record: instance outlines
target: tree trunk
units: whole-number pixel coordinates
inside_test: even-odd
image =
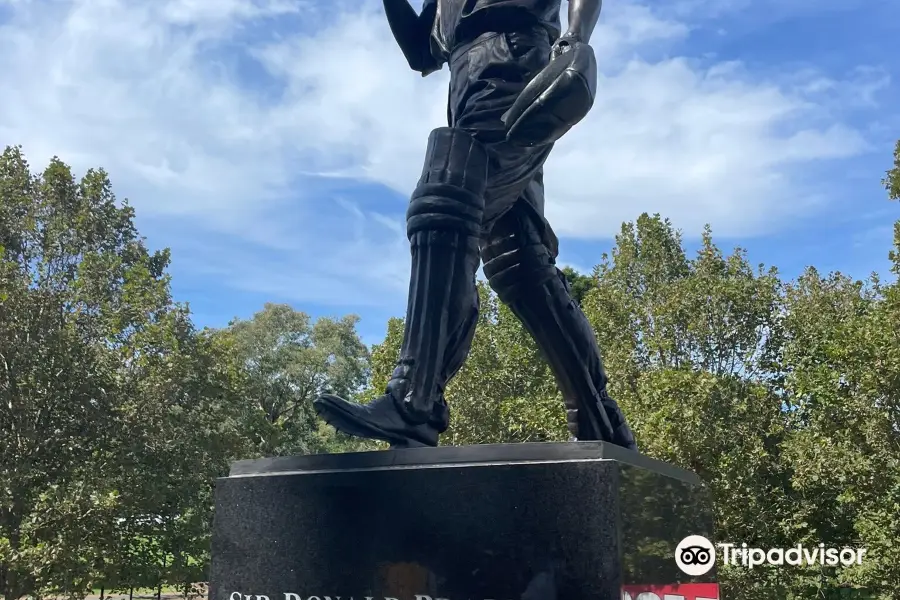
[[[10,598],[9,589],[8,578],[8,574],[9,568],[4,564],[0,564],[0,598]]]
[[[20,499],[15,499],[12,507],[0,510],[0,534],[6,534],[10,550],[15,554],[19,551],[21,544],[21,526],[25,512],[25,508]],[[24,596],[28,590],[22,589],[24,582],[19,580],[11,563],[0,564],[0,598],[10,599]]]

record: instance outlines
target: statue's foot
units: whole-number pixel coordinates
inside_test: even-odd
[[[638,449],[634,435],[631,429],[626,423],[623,423],[616,428],[615,427],[612,443],[633,451],[638,451]]]
[[[601,391],[601,408],[605,411],[613,429],[612,443],[630,450],[638,451],[635,437],[632,431],[628,425],[621,410],[616,402],[609,395],[605,389]]]
[[[617,406],[613,407],[604,406],[601,402],[613,426],[613,435],[609,442],[615,445],[634,451],[638,451],[634,434],[622,417]],[[570,433],[569,441],[577,441],[604,440],[597,431],[590,430],[587,423],[579,418],[579,409],[567,409],[566,413],[568,429]]]
[[[392,397],[388,395],[381,396],[369,404],[356,404],[330,394],[324,394],[314,401],[314,409],[325,421],[343,433],[360,438],[381,440],[389,443],[396,448],[423,447],[437,447],[439,431],[427,423],[415,424],[406,421],[397,408]]]

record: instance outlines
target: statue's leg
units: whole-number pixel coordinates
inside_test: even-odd
[[[616,403],[607,393],[607,378],[594,332],[582,310],[571,297],[564,275],[556,266],[554,254],[547,246],[536,221],[538,216],[525,203],[518,203],[496,221],[482,244],[484,271],[491,287],[520,320],[535,340],[541,353],[552,369],[565,401],[569,430],[577,439],[608,441],[627,448],[636,449],[634,437]]]
[[[581,310],[571,299],[565,282],[555,265],[558,248],[557,238],[544,217],[543,166],[553,146],[523,147],[508,143],[502,116],[514,103],[529,80],[549,62],[550,44],[546,32],[538,28],[532,31],[524,30],[514,34],[486,35],[465,52],[465,58],[452,64],[450,105],[454,126],[468,130],[490,150],[491,168],[485,194],[482,256],[489,281],[502,300],[509,305],[535,339],[541,351],[550,364],[565,398],[570,430],[580,440],[609,440],[626,447],[634,447],[633,438],[616,403],[606,393],[606,377],[594,333]]]
[[[439,128],[432,132],[427,149],[424,169],[407,211],[407,230],[412,252],[412,270],[405,331],[400,360],[394,381],[405,391],[403,409],[412,421],[430,418],[438,411],[440,418],[434,422],[442,433],[449,424],[443,397],[444,387],[463,365],[471,346],[479,310],[476,277],[480,261],[479,240],[484,208],[484,192],[488,174],[488,161],[486,149],[470,133],[454,128]]]
[[[431,133],[422,175],[412,196],[407,213],[407,233],[411,246],[411,273],[405,330],[400,359],[384,394],[370,404],[360,405],[326,394],[315,401],[317,412],[337,429],[351,435],[387,441],[396,446],[423,445],[436,447],[439,434],[448,429],[449,417],[443,394],[446,383],[461,367],[470,348],[478,313],[476,275],[480,259],[478,242],[481,231],[489,157],[483,145],[466,131],[450,128],[438,128]]]

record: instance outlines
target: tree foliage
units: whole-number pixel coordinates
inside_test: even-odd
[[[312,407],[313,400],[325,391],[352,398],[360,392],[367,380],[369,365],[369,351],[359,338],[356,329],[358,317],[352,315],[337,319],[321,318],[313,322],[309,315],[287,306],[269,303],[249,320],[234,320],[228,328],[214,334],[230,345],[243,375],[242,388],[245,400],[243,411],[246,434],[252,436],[255,455],[262,456],[301,454],[356,447],[348,439],[330,434],[330,429],[320,428]]]
[[[882,184],[886,189],[891,200],[900,200],[900,140],[898,140],[895,146],[893,157],[893,166],[887,171],[885,176],[882,180]]]
[[[7,148],[0,158],[0,418],[4,441],[0,446],[0,593],[8,599],[51,590],[78,597],[97,582],[118,580],[139,536],[162,557],[176,557],[167,565],[141,557],[141,571],[128,577],[147,577],[146,570],[185,569],[183,556],[202,554],[211,513],[210,494],[213,478],[222,473],[239,440],[229,422],[229,384],[214,347],[194,333],[185,307],[174,303],[169,293],[168,252],[149,252],[133,226],[133,211],[126,203],[119,207],[104,171],[92,170],[78,181],[65,164],[55,158],[40,175],[33,175],[19,148]],[[182,572],[185,580],[198,574]]]
[[[570,289],[570,293],[573,298],[580,307],[587,294],[595,285],[593,277],[577,272],[573,267],[565,267],[562,270]]]

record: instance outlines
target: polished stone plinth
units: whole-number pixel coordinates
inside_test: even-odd
[[[609,444],[580,442],[428,448],[267,459],[234,463],[230,476],[217,481],[209,600],[349,600],[429,600],[620,600],[623,586],[715,581],[714,570],[700,578],[689,578],[680,572],[674,560],[675,545],[688,535],[702,535],[712,540],[712,516],[709,495],[696,475]]]

